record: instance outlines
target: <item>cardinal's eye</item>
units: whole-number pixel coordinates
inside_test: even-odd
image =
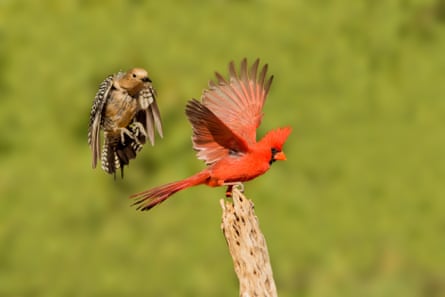
[[[275,158],[275,154],[279,151],[275,148],[272,148],[271,151],[271,159],[269,161],[270,166],[272,163],[276,161]]]

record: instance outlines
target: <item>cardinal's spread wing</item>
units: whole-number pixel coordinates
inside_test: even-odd
[[[186,114],[192,125],[193,133],[192,141],[194,145],[194,149],[198,151],[197,155],[198,159],[204,160],[208,166],[221,158],[230,154],[237,154],[246,152],[248,149],[247,143],[237,135],[233,133],[229,127],[221,120],[208,108],[200,102],[195,99],[191,99],[187,104],[186,109]]]
[[[268,65],[264,65],[258,74],[259,59],[258,58],[248,70],[247,59],[242,60],[239,74],[238,74],[232,61],[229,65],[229,80],[227,81],[218,73],[216,73],[217,82],[209,82],[209,89],[205,90],[202,96],[202,103],[216,115],[232,132],[240,137],[249,144],[256,143],[256,130],[261,123],[263,106],[272,82],[273,76],[266,78]]]
[[[88,142],[91,148],[92,152],[92,167],[95,168],[97,164],[97,161],[100,157],[100,130],[102,123],[102,115],[105,104],[108,99],[109,95],[113,82],[114,76],[110,75],[101,83],[94,99],[90,114],[88,134]]]

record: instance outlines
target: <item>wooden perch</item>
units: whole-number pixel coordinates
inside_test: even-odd
[[[233,201],[220,200],[221,206],[223,211],[221,227],[227,242],[234,264],[234,268],[240,283],[240,296],[243,297],[265,296],[270,297],[276,297],[277,293],[265,239],[259,227],[259,223],[254,211],[254,204],[243,195],[237,187],[233,187],[232,197]]]

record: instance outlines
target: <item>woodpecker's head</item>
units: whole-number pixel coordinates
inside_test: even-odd
[[[146,70],[141,68],[134,68],[130,70],[120,79],[119,84],[122,88],[126,89],[130,95],[134,95],[138,93],[144,86],[147,83],[151,83],[151,81]]]

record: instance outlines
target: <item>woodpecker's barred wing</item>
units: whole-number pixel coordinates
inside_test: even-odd
[[[155,140],[155,128],[162,139],[163,136],[162,123],[159,109],[156,100],[157,95],[155,89],[151,85],[146,87],[142,90],[138,99],[140,109],[137,113],[135,117],[137,122],[141,123],[144,127],[151,144],[153,147]],[[145,143],[146,140],[144,135],[140,135],[139,140],[141,143]]]
[[[89,126],[88,133],[88,142],[92,151],[92,167],[95,168],[97,164],[97,161],[100,157],[100,131],[102,123],[102,115],[105,104],[108,99],[109,93],[113,84],[114,75],[110,75],[100,84],[99,89],[96,94],[93,103],[90,114]]]
[[[266,63],[258,74],[259,59],[258,58],[248,70],[247,59],[242,59],[239,75],[232,61],[229,65],[229,79],[227,82],[220,73],[216,73],[216,82],[210,81],[209,88],[203,92],[202,99],[202,103],[212,111],[235,134],[244,139],[248,144],[252,144],[256,142],[256,130],[260,124],[263,115],[262,109],[273,79],[273,75],[266,79],[268,66]]]
[[[208,166],[209,165],[230,154],[237,153],[243,153],[247,151],[248,147],[246,142],[231,131],[232,130],[207,107],[195,99],[191,99],[186,106],[186,114],[192,125],[193,133],[192,142],[193,140],[193,148],[198,151],[197,155],[198,159],[204,160]]]
[[[102,162],[105,166],[104,170],[109,173],[116,175],[116,170],[120,168],[122,179],[124,174],[124,166],[128,165],[131,159],[135,159],[138,153],[142,150],[143,146],[146,142],[147,136],[149,139],[151,144],[154,145],[155,136],[154,138],[155,127],[162,139],[163,136],[162,124],[158,107],[155,99],[156,93],[151,85],[147,85],[141,90],[137,99],[139,104],[138,111],[130,124],[126,127],[132,136],[131,138],[128,134],[123,135],[123,142],[120,137],[112,147],[114,148],[114,153],[106,157],[102,157]]]

